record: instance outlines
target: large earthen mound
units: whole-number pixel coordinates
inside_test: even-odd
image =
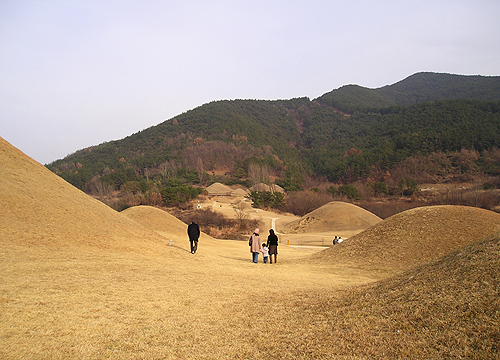
[[[295,303],[294,314],[290,314],[289,321],[309,326],[312,331],[309,335],[319,345],[309,353],[311,358],[325,356],[330,349],[331,339],[335,339],[336,354],[356,353],[356,358],[365,359],[434,359],[438,358],[457,359],[498,359],[500,355],[499,341],[500,335],[500,298],[498,291],[500,284],[500,234],[455,250],[436,261],[409,270],[369,286],[350,289],[343,297],[304,297]],[[319,315],[311,321],[311,308]],[[299,339],[294,345],[299,348],[302,344]]]
[[[362,231],[382,221],[379,217],[368,211],[358,206],[344,202],[334,201],[328,203],[313,211],[307,214],[300,219],[287,224],[283,232],[292,234],[299,233],[317,232]]]
[[[23,245],[24,246],[62,247],[86,245],[102,249],[115,248],[144,249],[164,245],[165,239],[77,189],[14,147],[0,137],[0,201],[2,208],[0,215],[0,231],[1,245],[7,247]]]
[[[358,267],[391,272],[408,269],[437,259],[466,245],[500,232],[500,214],[484,209],[462,206],[442,205],[416,208],[397,214],[374,226],[354,236],[347,241],[322,252],[320,256],[328,261],[349,263]]]
[[[167,212],[158,208],[147,206],[135,206],[122,211],[123,214],[148,229],[156,232],[169,239],[185,241],[188,239],[187,232],[187,225],[183,222]],[[203,233],[199,237],[204,240],[214,240],[213,238]]]

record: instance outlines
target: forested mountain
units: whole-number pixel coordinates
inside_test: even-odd
[[[500,97],[500,76],[465,76],[449,74],[422,72],[413,75],[397,83],[376,89],[370,89],[354,85],[347,85],[323,95],[317,99],[320,103],[332,106],[342,111],[351,113],[356,110],[368,110],[400,105],[408,105],[437,100],[463,99],[489,101],[498,101]]]
[[[467,150],[478,152],[485,170],[500,175],[500,165],[486,159],[500,144],[500,77],[469,76],[429,73],[419,73],[395,84],[377,89],[369,89],[354,85],[345,86],[313,100],[306,98],[273,101],[255,100],[237,100],[212,102],[181,114],[160,124],[119,140],[81,150],[63,159],[46,166],[84,191],[91,192],[103,184],[119,190],[124,185],[135,183],[144,192],[151,184],[182,183],[202,183],[215,179],[229,183],[276,178],[276,182],[289,190],[300,189],[304,175],[346,183],[366,178],[374,171],[387,171],[411,156],[427,156],[434,153]]]

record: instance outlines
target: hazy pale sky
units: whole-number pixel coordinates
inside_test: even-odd
[[[500,0],[385,0],[238,1],[208,0],[78,0],[0,0],[0,136],[39,162],[46,164],[86,147],[125,137],[208,102],[225,99],[287,99],[306,96],[312,99],[347,84],[376,88],[397,82],[417,72],[426,71],[471,75],[500,75]]]

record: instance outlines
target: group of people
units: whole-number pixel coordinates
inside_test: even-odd
[[[249,240],[250,251],[252,254],[252,261],[257,264],[258,262],[259,253],[262,253],[264,263],[273,263],[273,256],[274,258],[274,263],[277,263],[277,256],[278,238],[273,229],[269,229],[269,235],[266,242],[261,243],[258,227],[251,236]],[[190,243],[190,249],[192,254],[196,253],[198,246],[198,242],[200,235],[200,229],[198,224],[193,221],[188,226],[187,231]]]
[[[273,255],[274,257],[274,263],[277,263],[277,256],[278,238],[273,229],[269,229],[269,235],[266,242],[261,243],[259,232],[260,230],[257,228],[251,236],[249,242],[250,251],[252,254],[252,261],[257,264],[258,262],[259,253],[262,253],[264,263],[268,263],[268,259],[271,264],[273,263]]]

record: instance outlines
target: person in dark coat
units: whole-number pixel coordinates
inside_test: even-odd
[[[269,254],[270,264],[274,263],[273,262],[273,254],[274,256],[274,262],[277,263],[277,257],[278,251],[277,253],[278,242],[278,238],[273,229],[269,229],[269,235],[267,239],[267,245],[269,249]]]
[[[198,240],[200,235],[200,230],[198,224],[197,224],[193,221],[188,225],[187,232],[189,237],[191,252],[193,254],[196,252],[198,244]]]

